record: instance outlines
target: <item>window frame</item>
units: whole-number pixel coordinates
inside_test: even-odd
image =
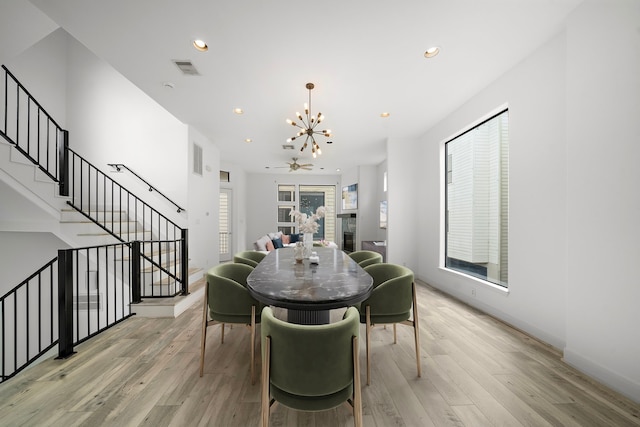
[[[446,271],[461,275],[500,290],[508,292],[508,259],[509,235],[508,231],[509,225],[509,164],[510,110],[508,104],[504,104],[460,131],[441,141],[440,159],[441,167],[441,204],[442,208],[441,217],[441,246],[440,268]],[[506,112],[506,130],[502,136],[506,136],[506,142],[501,142],[498,153],[499,163],[496,167],[500,176],[497,205],[493,205],[494,209],[498,209],[498,230],[494,232],[499,240],[497,255],[499,259],[497,266],[500,277],[488,277],[495,274],[493,270],[483,276],[453,265],[450,261],[454,258],[449,256],[449,233],[451,225],[450,221],[449,186],[454,178],[452,166],[453,161],[448,144],[469,133],[498,117]],[[502,124],[498,124],[498,132],[503,131]],[[491,169],[488,163],[487,169]],[[502,213],[506,211],[506,216]],[[490,255],[495,256],[495,252]],[[506,181],[502,178],[506,177]]]

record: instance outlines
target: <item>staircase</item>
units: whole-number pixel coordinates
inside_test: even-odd
[[[48,219],[37,224],[17,224],[17,231],[33,231],[32,226],[42,227],[38,231],[50,231],[72,247],[86,247],[124,243],[139,242],[140,259],[118,259],[125,269],[134,264],[140,271],[140,292],[143,302],[136,304],[138,315],[165,316],[178,316],[187,303],[202,295],[197,284],[202,278],[202,269],[188,267],[188,233],[161,213],[133,194],[68,147],[68,135],[3,65],[5,102],[0,107],[3,112],[0,127],[0,179],[21,195],[39,207]],[[190,290],[190,283],[197,287]]]

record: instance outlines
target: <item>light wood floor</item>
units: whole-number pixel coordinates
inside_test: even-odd
[[[373,426],[640,426],[640,407],[590,380],[563,363],[556,351],[501,323],[420,283],[418,290],[420,313],[423,378],[417,378],[411,327],[398,326],[398,344],[393,344],[392,328],[375,327],[372,333],[372,385],[365,386],[364,343],[361,347],[364,425]],[[223,346],[219,342],[219,325],[209,329],[204,378],[198,376],[201,308],[200,302],[177,319],[154,319],[134,318],[77,347],[77,354],[66,360],[49,360],[0,385],[0,426],[258,426],[260,411],[260,366],[256,360],[257,383],[251,386],[249,375],[249,332],[241,326],[228,331]],[[354,422],[346,405],[321,413],[301,413],[279,405],[272,409],[271,426],[351,426]]]

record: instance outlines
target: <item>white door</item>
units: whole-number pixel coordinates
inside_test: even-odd
[[[222,188],[220,189],[219,212],[219,248],[220,262],[227,262],[231,260],[233,251],[232,244],[232,225],[231,221],[232,215],[232,189]]]

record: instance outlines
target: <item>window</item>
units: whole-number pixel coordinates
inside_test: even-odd
[[[445,221],[445,267],[479,278],[504,287],[508,286],[508,174],[509,170],[508,141],[508,110],[504,110],[445,143],[445,158],[446,164],[444,181],[446,186],[445,197],[446,210]]]
[[[319,231],[313,235],[315,240],[323,240],[335,241],[336,225],[336,186],[326,185],[278,185],[277,229],[286,234],[293,234],[298,232],[297,225],[290,216],[291,209],[297,209],[304,213],[310,214],[315,212],[319,206],[325,206],[328,214],[325,218],[321,218],[318,222],[320,226]]]

